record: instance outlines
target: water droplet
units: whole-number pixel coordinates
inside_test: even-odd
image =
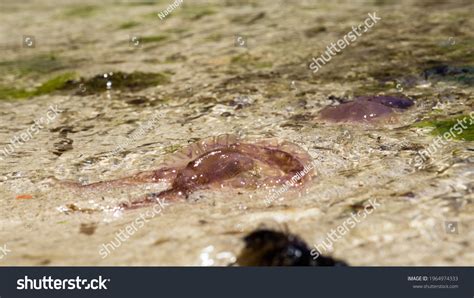
[[[228,261],[225,263],[234,263],[236,260],[236,258],[234,254],[230,252],[221,252],[216,255],[217,260],[218,259],[220,260],[224,260]]]
[[[89,181],[88,178],[84,177],[79,177],[79,179],[78,179],[81,184],[83,185],[88,184]]]
[[[296,90],[297,89],[295,81],[292,81],[290,85],[290,89]]]
[[[246,205],[240,204],[239,203],[238,209],[241,210],[246,210],[248,207]]]
[[[15,172],[11,173],[11,176],[14,177],[22,177],[22,172]]]
[[[214,260],[210,257],[210,254],[214,251],[214,247],[211,245],[203,249],[202,253],[200,254],[201,266],[211,266],[214,264]]]
[[[419,88],[429,88],[431,86],[431,82],[429,82],[425,80],[421,80],[417,85],[416,87]]]

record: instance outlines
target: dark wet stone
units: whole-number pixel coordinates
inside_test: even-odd
[[[145,105],[149,103],[150,102],[148,98],[143,96],[137,96],[139,97],[134,97],[126,100],[127,103],[131,105],[137,105],[135,106]]]
[[[76,90],[76,95],[88,95],[103,92],[107,90],[107,83],[110,82],[110,90],[114,90],[137,91],[151,87],[167,83],[169,82],[168,75],[160,73],[155,73],[135,72],[131,73],[117,72],[104,74],[97,75],[91,78],[82,78],[78,80],[71,80],[67,82],[63,88],[65,90]]]
[[[468,74],[474,74],[474,67],[470,66],[462,66],[458,67],[456,66],[441,65],[433,67],[427,69],[423,71],[423,74],[426,79],[433,76],[445,76],[449,75]]]
[[[245,246],[237,259],[236,263],[241,266],[348,266],[345,262],[321,255],[315,259],[311,254],[311,251],[306,243],[302,239],[295,235],[266,229],[258,229],[244,237]]]
[[[90,235],[94,234],[97,227],[96,225],[92,223],[93,224],[86,224],[82,223],[80,226],[80,232],[81,234]]]
[[[435,66],[424,70],[422,76],[426,79],[442,80],[453,81],[463,84],[468,85],[474,85],[474,66],[451,66],[442,64],[444,65]]]
[[[308,29],[304,31],[305,36],[309,38],[312,38],[320,34],[320,33],[328,31],[327,30],[327,28],[323,26],[317,26]]]
[[[58,156],[62,155],[65,152],[73,149],[73,140],[65,137],[58,142],[53,144],[55,149],[52,153]]]

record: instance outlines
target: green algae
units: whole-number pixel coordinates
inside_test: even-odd
[[[180,10],[180,14],[183,18],[191,20],[198,20],[204,17],[212,15],[216,13],[216,11],[214,7],[210,5],[183,5],[182,9]]]
[[[93,5],[78,5],[69,8],[64,11],[63,16],[66,17],[78,17],[82,18],[89,17],[93,15],[98,11],[98,7]]]
[[[133,28],[139,26],[141,23],[134,21],[127,21],[129,22],[125,22],[119,25],[118,29],[122,29],[121,30]]]
[[[144,0],[142,1],[133,1],[122,3],[123,5],[134,6],[150,6],[158,4],[158,1],[156,0]]]
[[[208,35],[203,39],[206,41],[217,42],[223,39],[224,37],[225,36],[221,33],[212,33]]]
[[[32,92],[24,89],[17,89],[12,87],[0,86],[0,100],[8,100],[26,98],[32,96]]]
[[[254,68],[260,69],[265,68],[271,68],[273,65],[273,63],[269,61],[262,60],[261,58],[249,55],[250,54],[244,53],[246,54],[242,54],[232,57],[231,61],[231,64],[237,65],[243,67],[247,69]]]
[[[42,95],[47,94],[63,89],[67,82],[71,80],[75,77],[75,73],[65,73],[54,77],[46,81],[36,88],[31,90],[24,89],[4,86],[0,86],[0,99],[7,100],[28,98]]]
[[[157,35],[153,36],[148,36],[140,37],[140,42],[145,43],[155,43],[163,41],[168,39],[169,37],[166,35]]]
[[[106,79],[103,75],[98,75],[88,79],[82,78],[78,80],[74,80],[76,76],[74,73],[68,72],[56,76],[44,82],[39,86],[31,90],[6,86],[0,86],[0,99],[6,100],[21,99],[43,95],[58,91],[77,90],[79,94],[85,95],[99,93],[107,90],[107,82],[111,80],[113,89],[118,90],[138,91],[150,87],[163,84],[168,83],[170,74],[160,73],[149,73],[139,72],[127,73],[119,72],[115,73]]]
[[[46,94],[48,94],[55,91],[63,89],[66,84],[71,80],[75,78],[75,74],[71,72],[61,74],[52,78],[41,85],[34,91],[34,95],[36,96]]]
[[[178,28],[171,28],[166,30],[166,32],[172,34],[176,34],[178,35],[189,31],[189,28],[180,27]]]
[[[441,136],[447,133],[451,133],[454,139],[459,140],[470,141],[474,141],[474,118],[472,118],[468,115],[463,115],[455,118],[440,120],[429,120],[417,123],[414,127],[425,128],[432,128],[431,134],[435,136]]]
[[[17,59],[6,61],[0,62],[0,73],[5,74],[11,74],[22,77],[27,76],[37,76],[49,74],[52,72],[60,70],[67,68],[71,64],[60,58],[56,55],[52,53],[48,54],[42,54],[31,56],[25,57],[21,57]]]

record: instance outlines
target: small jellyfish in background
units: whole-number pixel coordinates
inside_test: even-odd
[[[364,123],[382,119],[386,120],[390,120],[397,114],[413,106],[414,102],[409,98],[390,96],[362,96],[356,98],[352,101],[343,103],[336,106],[331,106],[324,108],[320,112],[320,118],[330,122],[355,122]]]

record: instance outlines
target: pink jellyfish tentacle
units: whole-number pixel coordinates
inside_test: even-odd
[[[131,176],[108,181],[104,181],[87,184],[82,184],[77,182],[65,181],[60,181],[59,183],[65,186],[71,187],[82,190],[101,190],[108,189],[112,187],[123,187],[142,184],[150,183],[169,182],[173,180],[176,176],[177,170],[173,168],[162,168],[157,170],[151,171],[141,172]]]

